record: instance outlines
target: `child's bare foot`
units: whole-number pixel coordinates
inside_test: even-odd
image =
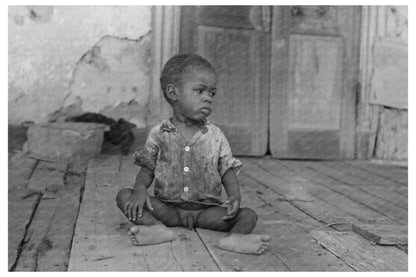
[[[175,236],[174,232],[163,225],[143,226],[145,225],[136,225],[131,227],[128,233],[133,243],[137,246],[159,244],[175,240]]]
[[[268,241],[271,241],[271,236],[266,234],[262,235],[254,234],[238,234],[232,233],[226,237],[219,240],[218,247],[224,250],[247,254],[254,254],[259,255],[263,253],[267,249],[269,245]]]

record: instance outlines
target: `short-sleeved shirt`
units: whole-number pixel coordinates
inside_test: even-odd
[[[155,196],[164,201],[171,202],[191,202],[207,204],[222,204],[221,196],[222,186],[221,178],[228,169],[232,168],[236,169],[238,174],[242,164],[239,160],[233,157],[229,143],[222,131],[219,128],[205,120],[203,126],[193,136],[188,142],[186,140],[170,119],[162,122],[151,129],[144,146],[140,151],[136,151],[134,155],[134,163],[142,167],[146,167],[154,172],[154,190]]]

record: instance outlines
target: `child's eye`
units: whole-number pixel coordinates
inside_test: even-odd
[[[210,91],[209,93],[210,97],[214,97],[216,94],[216,92],[214,91]]]
[[[203,93],[203,89],[195,89],[195,90],[198,94],[202,94]]]

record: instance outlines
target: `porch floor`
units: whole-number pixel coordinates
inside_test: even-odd
[[[16,151],[9,159],[9,270],[14,271],[276,271],[408,271],[407,238],[408,206],[407,167],[371,163],[366,161],[299,161],[265,158],[240,158],[245,165],[239,175],[242,197],[242,206],[252,207],[260,216],[254,233],[267,233],[273,236],[268,252],[260,256],[246,255],[224,251],[216,247],[216,243],[225,233],[199,229],[173,228],[178,236],[174,242],[153,246],[136,247],[132,245],[126,233],[131,224],[115,206],[115,195],[120,188],[131,186],[138,169],[131,162],[130,156],[112,155],[102,155],[87,162],[60,164],[32,159]]]

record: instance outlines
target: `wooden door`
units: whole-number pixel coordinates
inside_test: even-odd
[[[234,155],[262,156],[267,152],[268,132],[268,110],[270,54],[270,8],[265,7],[237,6],[181,6],[180,53],[196,53],[208,59],[216,69],[218,77],[218,91],[214,104],[214,110],[208,120],[221,128],[230,142]]]
[[[360,17],[359,8],[350,6],[294,6],[278,7],[273,7],[270,108],[270,149],[273,157],[282,158],[319,159],[353,158],[354,153],[355,104],[358,67],[358,54]]]

